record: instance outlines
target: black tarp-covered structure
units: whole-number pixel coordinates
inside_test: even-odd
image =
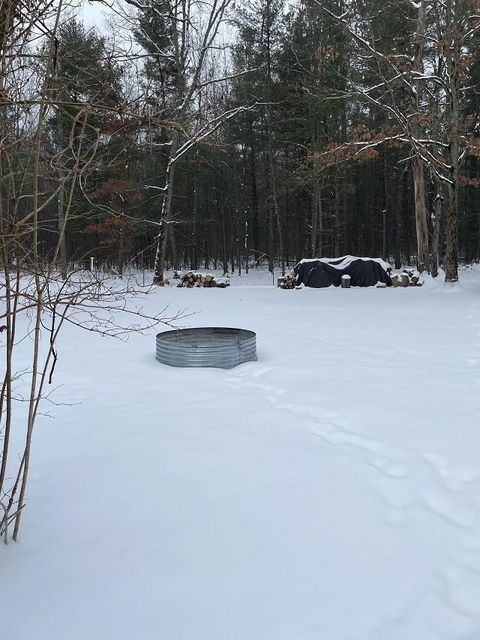
[[[391,282],[389,273],[390,269],[389,265],[380,259],[360,258],[352,256],[345,256],[340,258],[332,259],[303,260],[295,266],[294,272],[297,277],[297,285],[303,284],[308,287],[318,288],[341,285],[342,276],[347,274],[351,278],[350,285],[354,287],[366,287],[375,286],[380,283],[390,286]]]

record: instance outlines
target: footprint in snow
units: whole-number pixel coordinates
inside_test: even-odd
[[[448,572],[447,577],[447,595],[450,606],[459,613],[469,616],[480,616],[480,577],[478,573],[475,569],[468,569],[459,567],[455,567]]]
[[[325,423],[325,424],[315,426],[310,428],[310,433],[325,440],[328,436],[335,432],[336,432],[336,427],[332,424]]]
[[[410,509],[418,503],[415,496],[414,481],[413,477],[400,483],[392,480],[391,476],[385,475],[385,477],[379,481],[378,490],[384,504],[382,512],[382,517],[387,525],[397,527],[404,525],[407,521],[407,515]]]
[[[457,466],[451,463],[448,459],[436,454],[426,453],[423,457],[440,481],[443,487],[449,491],[456,493],[462,492],[479,479],[480,476],[478,472],[469,467]]]
[[[262,366],[257,363],[245,363],[235,370],[235,375],[242,379],[255,378],[261,377],[272,370],[272,367]]]
[[[401,465],[382,457],[374,457],[368,460],[368,464],[384,474],[390,478],[395,479],[400,479],[406,477],[407,471],[405,467]]]
[[[423,491],[419,497],[424,507],[433,514],[450,523],[464,528],[468,528],[472,527],[475,521],[475,511],[468,507],[460,506],[446,496],[437,492]]]
[[[336,431],[325,438],[332,444],[348,446],[372,453],[384,453],[384,447],[379,443],[362,437],[355,434],[348,433],[341,431]]]
[[[256,369],[252,372],[251,377],[256,379],[270,372],[273,369],[270,367],[256,367]]]

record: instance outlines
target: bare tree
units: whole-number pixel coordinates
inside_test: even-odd
[[[383,144],[404,144],[410,151],[413,169],[417,239],[417,259],[419,268],[428,267],[428,231],[425,201],[425,167],[434,175],[438,185],[443,184],[447,195],[445,209],[445,235],[446,241],[444,261],[446,282],[455,282],[458,278],[457,255],[457,231],[459,166],[465,157],[467,140],[460,124],[460,96],[466,89],[464,84],[472,61],[470,54],[472,42],[480,27],[480,8],[477,0],[419,0],[385,5],[381,10],[391,15],[400,10],[410,17],[414,27],[412,34],[413,50],[381,50],[373,37],[369,37],[359,26],[356,3],[352,3],[342,14],[335,14],[320,0],[314,0],[329,16],[334,18],[349,34],[361,56],[377,63],[376,82],[370,86],[353,86],[354,95],[385,113],[391,127],[389,131],[373,140],[362,140],[346,145],[353,156],[357,156]],[[410,96],[410,106],[400,97],[405,93]],[[437,214],[442,197],[438,187]],[[438,227],[433,236],[438,242]],[[431,217],[439,224],[438,214]]]
[[[155,122],[161,122],[162,131],[167,132],[166,140],[162,144],[166,152],[166,166],[164,176],[159,180],[159,184],[145,186],[162,194],[162,201],[154,264],[154,284],[163,284],[167,246],[169,241],[174,244],[174,227],[177,222],[173,206],[175,191],[175,177],[178,164],[187,154],[199,144],[210,140],[223,125],[244,110],[254,106],[244,106],[219,110],[209,109],[209,91],[212,86],[227,82],[234,77],[229,73],[218,73],[213,78],[209,73],[212,57],[218,51],[226,48],[224,27],[232,0],[150,0],[145,4],[130,0],[126,1],[134,9],[133,13],[124,13],[123,17],[130,29],[135,32],[144,52],[143,57],[161,69],[161,88],[155,87],[146,100],[149,105],[149,127],[155,127]],[[197,116],[202,104],[202,117]],[[168,84],[168,95],[165,89]]]
[[[0,17],[3,27],[0,45],[0,107],[1,111],[0,200],[0,344],[5,367],[0,389],[0,533],[7,543],[11,530],[14,541],[18,538],[22,513],[25,506],[32,448],[32,436],[42,403],[49,394],[47,388],[52,382],[58,358],[57,339],[66,321],[88,331],[122,338],[132,331],[141,331],[163,322],[169,324],[175,320],[164,310],[154,316],[143,312],[139,300],[142,289],[130,280],[119,282],[79,268],[67,274],[63,249],[67,226],[79,216],[74,202],[77,189],[84,184],[94,167],[100,143],[100,131],[90,123],[90,113],[111,109],[108,105],[81,98],[72,103],[61,101],[56,83],[57,71],[58,30],[66,5],[62,0],[49,4],[42,1],[27,7],[13,0],[2,2]],[[71,116],[69,130],[62,135],[65,146],[52,148],[48,123],[58,110],[66,110]],[[60,216],[55,215],[54,201],[62,195]],[[30,346],[28,358],[18,349],[23,341]],[[21,451],[12,445],[14,429],[16,442],[23,438]],[[35,48],[40,32],[42,36],[40,48]]]

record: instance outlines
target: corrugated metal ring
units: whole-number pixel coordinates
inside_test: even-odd
[[[159,333],[156,337],[156,360],[169,366],[184,367],[216,367],[228,369],[245,362],[256,360],[256,334],[249,330],[235,328],[217,327],[203,327],[199,328],[179,329]]]

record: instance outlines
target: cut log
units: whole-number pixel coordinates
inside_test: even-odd
[[[400,277],[401,285],[403,287],[407,287],[409,286],[410,278],[409,274],[407,273],[402,273]]]
[[[296,276],[293,271],[282,277],[277,278],[277,287],[284,289],[294,289],[296,286]]]
[[[217,282],[214,275],[196,272],[190,271],[182,275],[181,272],[176,272],[180,281],[177,286],[185,288],[205,288],[216,287],[225,288],[230,286],[230,282],[222,279],[220,282]],[[164,284],[168,284],[167,280]]]

